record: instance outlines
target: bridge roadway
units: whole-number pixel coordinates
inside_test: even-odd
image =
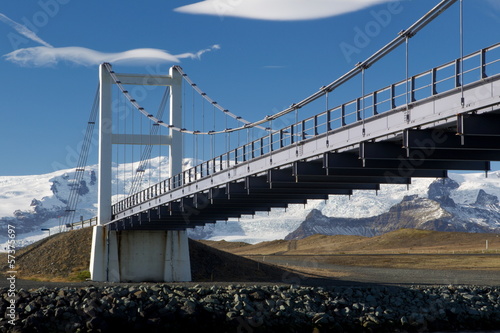
[[[181,230],[271,209],[275,207],[286,207],[290,204],[304,204],[309,199],[327,199],[329,195],[350,195],[355,190],[378,190],[381,184],[411,184],[411,177],[447,177],[448,170],[490,170],[490,161],[500,161],[500,74],[486,76],[484,64],[486,49],[468,57],[478,56],[481,62],[476,81],[460,86],[458,73],[450,78],[457,84],[450,89],[437,94],[439,83],[435,76],[442,68],[459,67],[459,61],[449,63],[354,101],[355,109],[350,115],[345,111],[353,105],[348,103],[295,124],[204,163],[131,196],[113,205],[113,219],[108,225],[111,230]],[[431,83],[424,86],[431,91],[426,97],[417,100],[416,81],[427,76]],[[406,85],[413,88],[405,94],[410,97],[410,103],[397,105],[396,88]],[[363,118],[361,104],[369,104],[364,110],[371,110],[370,117]],[[388,110],[380,112],[382,103],[389,104]],[[384,102],[379,101],[384,92],[389,92]],[[333,129],[334,123],[340,123],[339,127]],[[498,44],[490,49],[498,49]]]

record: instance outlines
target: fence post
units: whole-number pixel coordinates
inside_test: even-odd
[[[432,95],[436,95],[437,93],[436,83],[437,79],[437,68],[433,68],[431,71],[431,93]]]
[[[342,104],[341,109],[341,126],[345,126],[346,125],[345,116],[346,116],[345,113],[345,104]]]
[[[390,96],[391,102],[391,109],[397,108],[396,107],[396,100],[395,102],[396,96],[396,91],[395,91],[396,89],[395,84],[392,84],[391,87],[391,98]]]
[[[486,71],[486,49],[483,49],[479,52],[481,52],[480,58],[481,66],[481,79],[484,79],[488,77]]]
[[[317,115],[315,115],[314,118],[314,136],[317,136],[318,134],[318,128],[317,130],[318,126]]]
[[[356,103],[356,115],[357,121],[358,121],[362,120],[361,113],[361,98],[357,98]]]
[[[415,96],[415,88],[416,80],[414,76],[411,78],[410,93],[410,102],[414,102],[416,101]]]
[[[461,62],[461,59],[456,59],[455,64],[455,88],[457,88],[461,86],[461,70],[460,66]]]

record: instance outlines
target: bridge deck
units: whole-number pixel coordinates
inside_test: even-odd
[[[490,170],[490,161],[500,161],[500,145],[495,137],[500,136],[500,74],[486,76],[488,65],[498,65],[499,58],[487,64],[484,60],[486,52],[499,48],[499,44],[470,55],[466,59],[478,58],[477,80],[461,86],[459,74],[437,81],[438,73],[459,64],[455,61],[413,77],[280,130],[177,175],[123,200],[113,206],[113,219],[108,225],[113,229],[155,230],[184,229],[228,219],[294,203],[304,203],[309,199],[326,199],[330,195],[349,195],[354,190],[377,190],[381,184],[411,184],[411,177],[447,177],[447,170]],[[394,94],[401,85],[411,86],[411,90],[402,96]],[[438,93],[447,80],[454,83],[451,89]],[[416,84],[423,78],[430,79],[421,87]],[[399,102],[403,96],[409,98],[409,104]],[[428,94],[421,94],[424,88]]]

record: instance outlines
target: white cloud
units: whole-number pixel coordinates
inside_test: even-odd
[[[203,53],[213,50],[219,49],[220,45],[215,45],[210,48],[199,51],[195,53],[185,53],[178,55],[173,55],[163,50],[146,48],[140,49],[136,49],[115,53],[105,53],[82,47],[59,47],[59,48],[43,46],[19,49],[3,56],[8,60],[22,66],[32,66],[37,67],[57,65],[60,62],[67,62],[85,66],[97,65],[103,62],[129,64],[133,63],[170,62],[178,63],[182,59],[186,58],[199,59]]]
[[[497,0],[488,0],[488,2],[489,2],[491,6],[495,8],[495,10],[500,10],[500,2]]]
[[[40,38],[32,31],[25,26],[12,20],[0,12],[0,21],[12,27],[19,33],[33,41],[44,46],[19,49],[3,56],[7,60],[23,66],[31,66],[38,67],[55,65],[62,61],[86,66],[98,65],[104,62],[115,63],[128,63],[169,62],[179,63],[181,59],[188,58],[199,59],[201,55],[207,52],[220,49],[220,45],[214,45],[209,48],[201,50],[195,53],[185,53],[177,55],[173,55],[163,50],[149,48],[137,49],[114,53],[106,53],[82,47],[54,47]]]
[[[52,47],[51,45],[40,38],[34,32],[30,30],[25,26],[18,23],[12,20],[5,15],[1,13],[0,14],[0,21],[1,21],[15,29],[17,32],[33,41],[43,45],[47,47]]]
[[[200,2],[176,8],[175,11],[190,14],[199,14],[223,16],[229,16],[252,19],[283,21],[308,20],[325,18],[339,15],[360,10],[370,6],[395,0],[205,0]]]

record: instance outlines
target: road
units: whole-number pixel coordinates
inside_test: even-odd
[[[310,269],[325,269],[333,273],[336,280],[362,283],[392,285],[447,285],[451,284],[458,285],[500,286],[500,271],[483,271],[465,270],[413,269],[383,268],[352,266],[345,266],[330,264],[321,260],[316,256],[288,256],[274,255],[272,256],[252,256],[251,259],[289,267],[291,266],[302,267]]]

